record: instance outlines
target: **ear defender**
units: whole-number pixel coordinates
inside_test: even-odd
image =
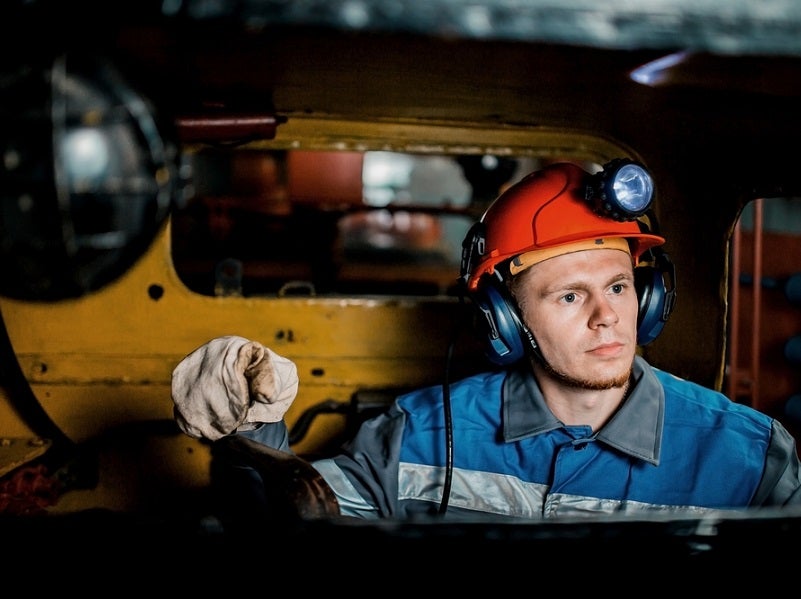
[[[460,283],[472,301],[476,316],[480,340],[484,343],[486,356],[491,362],[502,366],[512,364],[522,359],[527,353],[527,349],[537,351],[537,345],[532,333],[523,323],[503,281],[499,279],[500,273],[496,272],[494,276],[484,275],[476,291],[470,291],[467,284],[471,271],[485,252],[485,225],[480,221],[474,224],[468,232],[462,244],[462,255],[460,273]]]
[[[502,281],[486,277],[488,281],[480,287],[479,291],[472,293],[471,297],[478,312],[478,325],[485,343],[485,354],[490,361],[501,366],[512,364],[520,360],[531,351],[537,351],[538,347],[533,335],[523,322],[512,299],[509,295]]]
[[[649,252],[653,262],[653,266],[639,266],[634,270],[635,284],[639,302],[637,326],[637,341],[639,346],[644,346],[655,340],[661,332],[674,307],[676,295],[675,276],[675,268],[668,255],[659,248],[652,248]]]

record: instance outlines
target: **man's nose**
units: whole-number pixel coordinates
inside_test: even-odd
[[[597,297],[593,296],[592,303],[592,309],[591,324],[593,327],[598,326],[609,326],[616,323],[619,319],[618,311],[608,299],[602,294]]]

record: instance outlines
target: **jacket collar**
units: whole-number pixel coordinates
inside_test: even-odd
[[[651,366],[640,356],[636,356],[633,364],[632,384],[628,397],[608,422],[593,435],[595,439],[634,457],[658,466],[662,439],[665,399],[663,387],[657,379]],[[503,385],[504,441],[510,442],[536,435],[564,426],[547,407],[538,384],[528,363],[524,362],[521,367],[509,373]]]

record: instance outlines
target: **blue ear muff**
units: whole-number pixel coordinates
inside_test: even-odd
[[[656,339],[661,332],[674,306],[676,293],[675,280],[675,269],[667,254],[661,251],[652,250],[655,260],[655,266],[643,266],[635,268],[635,285],[639,301],[639,306],[637,328],[637,343],[641,346],[647,345]]]
[[[480,326],[486,336],[485,343],[485,352],[488,359],[498,365],[508,365],[518,361],[526,355],[524,340],[528,339],[532,347],[536,347],[533,337],[521,321],[513,307],[496,284],[490,283],[481,288],[479,292],[472,296],[479,313]]]

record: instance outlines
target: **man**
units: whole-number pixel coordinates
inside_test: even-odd
[[[313,463],[335,493],[342,514],[370,518],[442,514],[449,519],[492,518],[539,519],[583,514],[650,513],[681,515],[801,502],[799,463],[793,438],[778,421],[715,392],[652,367],[637,352],[637,346],[653,340],[669,314],[661,273],[639,263],[644,256],[653,257],[665,239],[642,229],[635,219],[645,208],[635,207],[627,219],[605,206],[612,187],[573,164],[561,163],[536,171],[508,189],[493,203],[465,241],[462,278],[486,330],[489,357],[505,368],[471,376],[444,388],[436,386],[401,395],[385,413],[365,423],[340,455]],[[177,422],[188,435],[213,439],[236,433],[281,450],[290,450],[282,416],[292,399],[297,381],[292,364],[259,344],[238,337],[223,337],[198,349],[180,363],[172,376]],[[648,316],[656,304],[657,318]]]

